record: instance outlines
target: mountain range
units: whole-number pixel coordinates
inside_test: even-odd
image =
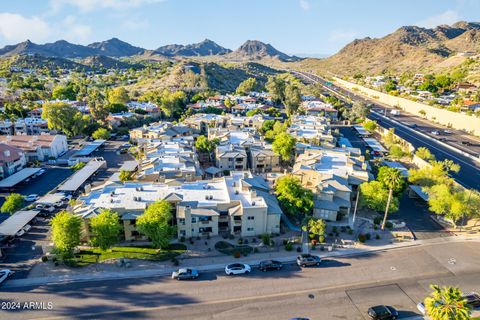
[[[113,37],[112,39],[100,42],[96,42],[85,46],[71,43],[64,40],[60,40],[52,43],[36,44],[28,40],[14,45],[8,45],[0,50],[0,57],[5,57],[19,55],[30,55],[34,54],[46,57],[64,58],[69,59],[74,58],[78,58],[82,59],[93,56],[101,56],[117,58],[122,57],[143,56],[151,56],[155,55],[167,58],[182,57],[194,57],[221,56],[227,59],[260,60],[264,58],[274,58],[283,61],[287,61],[295,58],[279,51],[269,44],[258,41],[254,41],[250,40],[246,42],[235,51],[223,47],[211,40],[207,39],[199,43],[184,45],[173,44],[160,47],[154,50],[148,50],[143,48],[137,47]]]
[[[415,72],[422,71],[440,71],[450,70],[465,61],[469,57],[480,53],[480,23],[460,21],[452,25],[442,25],[432,29],[415,26],[405,26],[398,29],[394,32],[381,38],[367,38],[355,40],[347,45],[337,53],[325,59],[307,59],[301,62],[302,67],[311,68],[324,72],[330,72],[341,75],[358,73],[369,74],[379,74],[387,72],[400,73],[407,71]]]

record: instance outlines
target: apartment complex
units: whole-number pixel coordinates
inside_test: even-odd
[[[193,130],[187,126],[179,125],[175,125],[170,122],[159,122],[150,125],[130,130],[130,140],[139,143],[146,143],[152,141],[172,141],[172,140],[190,136],[193,134]]]
[[[217,179],[183,183],[177,186],[172,186],[162,183],[129,182],[124,184],[111,182],[91,191],[88,195],[79,197],[79,204],[74,208],[75,213],[87,220],[99,213],[103,209],[110,209],[116,211],[120,216],[123,223],[125,240],[145,240],[144,236],[135,229],[136,219],[142,214],[149,204],[159,200],[165,200],[171,203],[174,208],[174,215],[177,226],[178,237],[189,237],[205,235],[232,234],[244,237],[259,235],[265,233],[278,233],[280,229],[280,218],[281,212],[275,197],[269,193],[268,187],[262,178],[252,176],[249,172],[233,172],[230,176]]]
[[[12,146],[2,143],[0,143],[0,179],[3,179],[19,171],[25,167],[26,163],[26,159],[25,155],[22,150]]]
[[[293,116],[291,122],[292,124],[288,130],[291,135],[299,142],[309,143],[309,144],[331,148],[335,147],[336,141],[332,134],[330,126],[330,120],[325,117],[313,116]]]
[[[311,189],[314,193],[314,216],[329,221],[339,221],[348,222],[351,206],[352,192],[360,184],[369,180],[371,176],[368,169],[368,165],[358,148],[337,148],[331,149],[318,147],[316,148],[308,149],[297,157],[292,173],[296,176],[300,178],[303,186]]]
[[[22,150],[24,153],[28,162],[33,161],[46,161],[49,159],[55,159],[67,152],[68,148],[67,139],[65,135],[46,135],[30,135],[0,136],[0,142],[17,148]]]

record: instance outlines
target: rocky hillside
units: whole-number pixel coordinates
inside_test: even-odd
[[[480,23],[459,22],[450,26],[444,25],[431,29],[412,26],[405,26],[382,38],[371,39],[367,38],[353,41],[331,57],[322,60],[314,59],[307,59],[301,62],[300,67],[311,68],[325,72],[329,71],[338,74],[351,74],[359,72],[366,74],[378,74],[384,72],[400,73],[406,71],[438,71],[443,68],[447,69],[458,65],[465,61],[469,55],[480,53]]]
[[[143,67],[142,65],[138,64],[134,64],[118,60],[110,57],[104,56],[89,56],[81,61],[82,64],[96,69],[100,68],[113,69],[127,69],[132,68],[137,69]]]
[[[252,60],[273,59],[277,59],[281,61],[289,61],[294,60],[294,58],[274,48],[272,45],[263,43],[263,42],[255,40],[248,40],[243,44],[236,50],[226,56],[227,58],[235,60]]]
[[[125,57],[140,54],[146,49],[134,46],[126,42],[122,41],[117,38],[113,38],[108,40],[100,42],[96,42],[88,45],[88,47],[94,50],[97,54],[105,56],[114,57]]]
[[[222,55],[231,52],[231,50],[223,47],[211,40],[206,39],[199,43],[192,44],[186,45],[181,45],[175,44],[163,46],[153,51],[155,53],[166,56],[184,56],[188,57],[195,56],[201,56]]]

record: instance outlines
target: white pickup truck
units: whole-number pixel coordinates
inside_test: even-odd
[[[391,110],[390,113],[391,115],[396,116],[400,115],[400,111],[398,110]]]

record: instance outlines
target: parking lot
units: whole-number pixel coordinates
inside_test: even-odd
[[[447,236],[451,235],[443,229],[444,228],[431,218],[431,214],[428,209],[427,204],[422,201],[409,198],[407,194],[404,194],[400,200],[400,209],[398,212],[389,214],[389,218],[392,219],[403,220],[414,235],[416,239],[426,239]],[[349,127],[340,127],[340,133],[351,142],[353,147],[362,149],[362,153],[365,152],[365,144],[361,138],[357,136],[353,128]]]

